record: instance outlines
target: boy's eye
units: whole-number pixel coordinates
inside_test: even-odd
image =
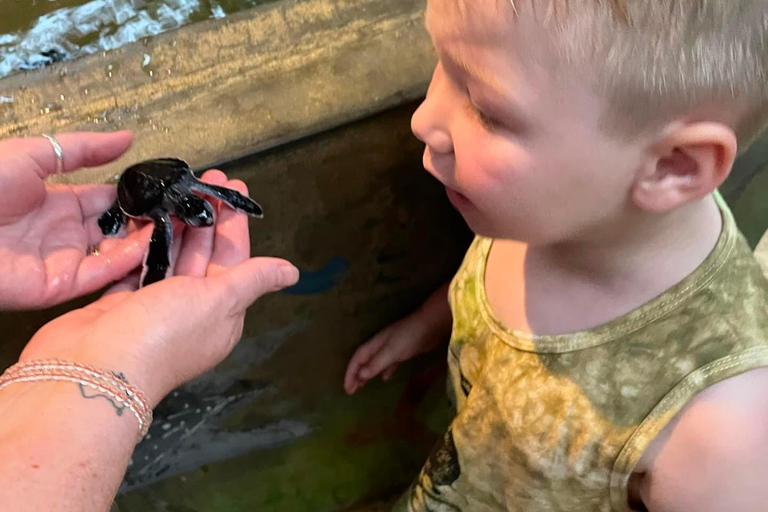
[[[492,131],[498,129],[499,125],[497,122],[488,116],[473,103],[469,101],[469,108],[471,112],[480,122],[486,130]]]
[[[481,111],[477,110],[478,117],[483,125],[490,130],[494,130],[498,128],[498,123],[486,115]]]

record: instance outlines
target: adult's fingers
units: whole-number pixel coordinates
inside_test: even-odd
[[[220,293],[222,298],[230,302],[232,311],[243,311],[261,296],[295,284],[299,277],[299,271],[291,264],[284,259],[261,257],[249,259],[211,278],[211,283],[215,293]]]
[[[115,202],[117,194],[115,185],[99,184],[90,184],[88,185],[72,185],[68,187],[74,192],[77,197],[83,217],[100,216],[110,208]]]
[[[100,248],[101,254],[85,257],[80,263],[76,276],[73,296],[79,296],[99,290],[110,283],[122,278],[142,264],[147,250],[153,227],[149,224],[139,231],[129,234],[126,238],[113,240],[108,249]]]
[[[63,172],[70,172],[85,167],[96,167],[110,162],[120,157],[132,145],[132,133],[127,131],[105,133],[81,132],[56,134],[55,137],[61,147],[63,155]],[[43,137],[33,137],[18,139],[7,139],[0,142],[0,151],[11,150],[26,155],[37,163],[38,171],[43,179],[57,171],[57,157],[51,143]]]
[[[245,214],[237,212],[226,205],[222,204],[216,226],[213,250],[207,275],[218,275],[230,267],[246,260],[250,254],[250,240],[248,228],[248,218]],[[229,180],[225,186],[246,195],[248,191],[247,187],[241,180]]]
[[[215,227],[202,227],[200,228],[188,228],[185,233],[179,258],[176,264],[176,275],[184,275],[203,278],[206,274],[214,247]],[[202,177],[202,181],[211,184],[224,186],[227,182],[226,174],[217,170],[212,170],[205,173]],[[215,225],[219,217],[215,201],[214,208]]]

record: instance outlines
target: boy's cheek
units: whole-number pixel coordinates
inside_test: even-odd
[[[514,162],[508,161],[501,161],[491,158],[486,154],[474,154],[465,159],[457,160],[455,173],[457,183],[468,190],[493,192],[494,190],[505,189],[513,186],[515,182],[519,182],[525,179],[521,171],[514,166]]]

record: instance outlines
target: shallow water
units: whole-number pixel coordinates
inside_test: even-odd
[[[119,47],[129,43],[192,23],[211,18],[219,18],[272,0],[0,0],[0,78],[21,70],[32,69],[61,60],[66,60]]]

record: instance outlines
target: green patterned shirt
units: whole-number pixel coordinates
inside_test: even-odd
[[[629,512],[627,485],[631,473],[651,441],[698,392],[722,380],[768,364],[768,283],[727,207],[717,193],[725,224],[717,245],[700,267],[678,285],[631,313],[596,328],[568,335],[536,336],[507,329],[492,312],[485,291],[485,265],[493,240],[476,237],[451,285],[450,300],[455,320],[449,349],[449,392],[458,413],[412,486],[395,507],[396,512],[493,512]]]

